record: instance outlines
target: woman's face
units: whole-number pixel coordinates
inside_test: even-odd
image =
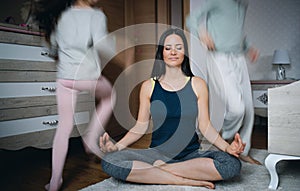
[[[177,34],[173,34],[171,35],[170,35],[165,39],[163,53],[163,58],[166,64],[169,66],[177,67],[181,65],[184,59],[184,46],[183,41],[180,36],[176,35]]]

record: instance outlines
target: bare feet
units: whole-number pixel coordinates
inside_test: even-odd
[[[194,180],[186,178],[182,178],[181,176],[183,184],[177,184],[179,185],[192,186],[205,187],[209,189],[214,189],[215,187],[215,186],[212,182],[199,180]]]
[[[206,181],[189,179],[184,177],[181,177],[184,180],[182,181],[187,183],[185,184],[191,186],[191,185],[196,186],[205,187],[209,189],[214,189],[215,187],[215,186],[212,182]],[[165,168],[167,165],[168,164],[161,160],[156,160],[153,164],[153,166],[161,169],[165,171],[173,174],[173,173],[169,171]],[[179,176],[175,174],[174,175],[179,177],[181,176]]]
[[[153,164],[153,166],[158,167],[160,167],[166,164],[164,161],[160,160],[156,160]]]
[[[240,155],[240,159],[244,161],[245,162],[249,162],[247,163],[253,164],[262,165],[260,162],[248,155],[249,156],[246,156]]]

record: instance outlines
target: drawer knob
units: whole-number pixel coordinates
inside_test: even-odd
[[[56,87],[42,87],[41,89],[45,91],[54,92],[56,91]]]
[[[42,56],[49,56],[49,52],[43,51],[41,53]]]
[[[51,121],[43,121],[42,123],[45,125],[52,125],[50,126],[54,125],[57,125],[58,124],[58,120],[55,120]]]

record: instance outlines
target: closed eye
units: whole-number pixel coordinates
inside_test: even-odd
[[[178,50],[182,50],[182,45],[176,45],[176,49]]]
[[[175,44],[175,49],[178,50],[182,50],[183,48],[181,44],[177,44],[176,46]],[[165,51],[166,50],[168,51],[172,49],[172,46],[170,45],[166,45],[165,47]]]

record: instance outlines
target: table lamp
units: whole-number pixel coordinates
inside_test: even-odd
[[[276,73],[276,79],[278,80],[282,80],[286,79],[285,72],[285,67],[284,69],[283,65],[289,65],[290,63],[289,55],[287,50],[275,50],[274,52],[272,64],[277,65],[278,65]]]

